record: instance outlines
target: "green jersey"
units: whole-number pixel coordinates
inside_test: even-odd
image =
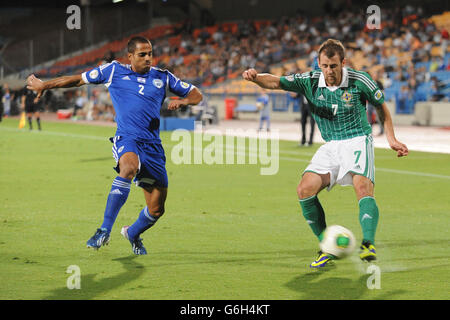
[[[292,91],[304,95],[311,105],[311,111],[321,133],[322,137],[325,141],[349,139],[358,136],[367,135],[371,134],[372,130],[367,118],[366,109],[366,101],[375,106],[381,105],[384,101],[384,95],[377,85],[366,72],[356,71],[352,69],[343,67],[342,80],[341,85],[334,87],[327,87],[324,77],[320,69],[309,72],[281,77],[280,81],[280,85],[283,90]]]

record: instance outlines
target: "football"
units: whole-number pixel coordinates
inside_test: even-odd
[[[356,240],[352,232],[348,229],[342,226],[338,225],[333,225],[326,228],[324,232],[324,236],[320,244],[320,249],[325,253],[331,254],[340,259],[344,258],[350,255],[354,250],[356,246]]]

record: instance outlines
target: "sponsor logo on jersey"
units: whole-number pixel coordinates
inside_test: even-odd
[[[91,79],[96,79],[98,77],[99,73],[95,68],[94,70],[90,71],[89,76]]]
[[[124,80],[132,80],[128,77],[130,76],[125,76],[121,78]]]
[[[123,151],[124,147],[125,146],[121,146],[118,150],[118,153],[121,153]]]
[[[321,100],[323,100],[321,101],[325,100],[324,96],[322,94],[316,99]]]
[[[146,83],[146,79],[141,77],[137,77],[137,81],[144,84]]]
[[[153,85],[158,88],[162,88],[163,84],[163,81],[159,79],[154,79],[153,81]]]
[[[374,96],[376,100],[380,100],[382,96],[382,94],[381,90],[377,90],[374,95]]]

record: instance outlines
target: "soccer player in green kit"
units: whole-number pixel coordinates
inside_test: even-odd
[[[243,78],[267,89],[279,89],[296,92],[304,95],[311,104],[312,114],[326,143],[319,148],[304,172],[297,188],[297,193],[304,217],[316,236],[321,241],[326,227],[325,214],[318,198],[318,193],[327,187],[328,192],[335,184],[346,185],[353,185],[359,205],[359,218],[363,235],[360,254],[362,261],[376,261],[375,236],[379,214],[374,195],[375,172],[374,163],[374,149],[371,128],[366,115],[366,100],[375,106],[380,119],[383,124],[388,142],[391,148],[396,151],[398,157],[407,156],[408,147],[396,139],[391,116],[384,101],[383,93],[367,73],[345,67],[345,50],[340,40],[328,39],[319,47],[319,69],[304,73],[279,77],[268,73],[259,73],[254,69],[249,69],[243,72]],[[320,251],[318,257],[309,267],[315,268],[323,267],[336,257]]]

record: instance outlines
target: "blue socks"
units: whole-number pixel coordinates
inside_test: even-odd
[[[112,184],[111,190],[108,197],[106,207],[104,214],[104,220],[101,228],[105,229],[110,232],[120,210],[126,201],[130,192],[131,180],[126,179],[119,176],[117,176],[114,180]]]
[[[140,213],[138,219],[129,227],[127,232],[128,234],[128,239],[133,240],[139,237],[139,235],[151,227],[156,223],[159,218],[154,216],[150,215],[146,206]]]
[[[118,176],[114,180],[107,201],[106,208],[104,214],[104,219],[101,228],[107,230],[107,232],[111,232],[114,223],[120,210],[125,203],[128,197],[130,190],[131,182],[132,181]],[[128,228],[128,235],[129,239],[135,239],[139,237],[139,235],[148,229],[156,223],[159,217],[152,216],[149,212],[146,206],[140,213],[138,219]]]

